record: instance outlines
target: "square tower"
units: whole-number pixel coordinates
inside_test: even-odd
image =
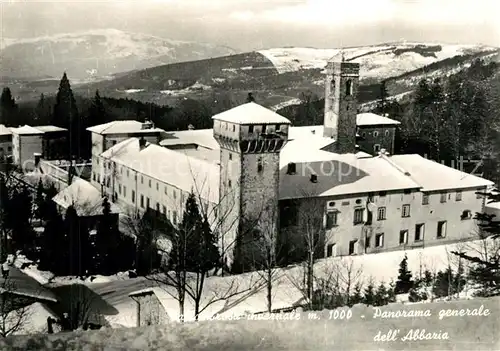
[[[253,242],[271,230],[278,230],[279,170],[279,153],[288,140],[289,120],[282,116],[257,104],[250,102],[214,116],[214,125],[213,129],[214,137],[220,145],[220,162],[219,217],[225,223],[221,224],[220,242],[227,264],[237,271],[247,271],[258,265],[259,255]]]
[[[341,62],[329,61],[326,68],[325,89],[324,133],[324,137],[335,139],[336,152],[341,153],[352,153],[356,152],[356,127],[357,105],[357,94],[359,82],[359,64],[351,62]]]

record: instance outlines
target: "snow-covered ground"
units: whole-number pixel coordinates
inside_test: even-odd
[[[141,92],[145,90],[143,89],[129,89],[122,92],[125,92],[123,93],[131,94]]]
[[[0,349],[50,349],[79,350],[259,350],[312,350],[317,351],[348,350],[465,350],[473,348],[479,350],[498,350],[499,342],[498,326],[499,298],[468,301],[455,301],[422,306],[393,304],[379,308],[381,313],[403,311],[429,310],[430,317],[400,318],[375,318],[375,310],[371,307],[356,305],[351,309],[352,317],[348,319],[332,319],[332,311],[326,310],[311,314],[304,312],[296,312],[292,320],[251,320],[244,318],[234,321],[225,320],[195,323],[173,324],[144,327],[54,334],[37,337],[20,337],[0,339]],[[440,318],[440,313],[449,309],[458,310],[465,309],[490,312],[479,316],[451,317]],[[414,331],[417,336],[423,328],[425,333],[447,334],[444,338],[425,340],[400,340],[410,331]],[[375,342],[374,337],[378,334],[386,334],[390,329],[399,330],[396,338],[390,342]]]
[[[420,249],[354,256],[329,258],[318,261],[315,267],[315,274],[325,277],[331,273],[345,275],[349,266],[352,272],[362,272],[358,280],[366,285],[371,281],[376,285],[381,282],[388,283],[397,279],[399,264],[406,254],[408,258],[408,267],[415,277],[427,269],[434,273],[447,268],[449,264],[455,268],[457,258],[449,252],[459,250],[475,255],[482,242],[474,241],[463,243],[429,247]],[[178,317],[178,302],[170,295],[175,293],[165,286],[144,278],[130,278],[124,273],[109,277],[101,277],[89,278],[84,281],[73,277],[66,277],[51,279],[47,273],[39,271],[33,266],[23,269],[26,274],[38,278],[41,283],[51,281],[50,287],[77,283],[86,285],[115,309],[117,313],[105,317],[113,327],[134,327],[136,323],[136,303],[128,296],[131,292],[153,287],[169,317],[175,321]],[[242,292],[236,296],[211,303],[200,316],[200,320],[212,318],[216,313],[225,316],[235,316],[261,312],[267,309],[266,291],[259,274],[254,272],[235,276],[223,277],[212,277],[207,279],[202,305],[206,305],[209,301],[222,296],[229,290]],[[303,296],[297,285],[303,280],[303,270],[299,265],[276,270],[272,296],[273,309],[289,308],[300,302]],[[185,317],[188,321],[194,319],[194,302],[188,297],[185,307]],[[461,297],[471,297],[472,290],[468,287]]]
[[[297,105],[301,103],[301,100],[297,98],[291,98],[291,99],[275,105],[270,108],[271,110],[276,111],[282,108],[292,105]]]
[[[429,44],[401,43],[395,44],[338,49],[292,48],[276,48],[258,51],[271,61],[280,73],[295,71],[302,69],[323,69],[326,65],[327,61],[333,57],[340,57],[343,53],[346,60],[353,58],[353,62],[360,62],[360,75],[364,78],[385,78],[402,74],[422,67],[438,61],[458,55],[462,55],[469,52],[478,52],[487,49],[495,50],[490,48],[479,45],[451,45],[443,44],[441,51],[434,52],[436,57],[428,56],[423,56],[415,52],[406,52],[398,55],[394,55],[393,48],[404,49],[408,49],[419,45],[432,46],[440,44]]]
[[[213,87],[197,82],[196,83],[186,88],[177,90],[165,90],[159,91],[163,94],[174,96],[188,94],[198,90],[209,90]]]

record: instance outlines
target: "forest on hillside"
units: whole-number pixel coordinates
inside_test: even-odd
[[[384,81],[379,86],[379,98],[372,112],[384,115],[401,122],[396,139],[396,153],[415,153],[449,165],[451,160],[466,159],[480,160],[485,177],[499,183],[500,159],[500,65],[494,62],[486,63],[481,60],[474,60],[470,67],[448,77],[440,78],[428,78],[420,80],[415,90],[408,99],[400,102],[389,98]],[[282,108],[278,112],[293,121],[294,125],[322,124],[324,109],[324,101],[310,92],[303,92],[300,98],[301,104]]]
[[[378,101],[373,112],[383,114],[402,123],[397,136],[396,153],[417,153],[438,161],[456,159],[460,157],[482,159],[490,170],[486,173],[495,181],[500,145],[500,69],[498,63],[487,63],[477,58],[470,67],[448,77],[422,79],[409,99],[399,102],[388,96],[385,81],[378,85]],[[130,99],[101,97],[97,90],[93,98],[85,98],[72,93],[69,78],[63,75],[57,96],[53,97],[40,96],[39,102],[18,104],[12,99],[13,94],[8,87],[4,87],[1,98],[0,123],[9,126],[50,124],[73,129],[74,152],[84,157],[88,151],[89,135],[85,131],[86,127],[116,120],[130,119],[141,120],[150,119],[158,127],[168,131],[185,130],[191,124],[197,129],[211,128],[213,115],[245,102],[234,98],[230,91],[201,100],[181,98],[172,106],[146,103]],[[282,108],[277,112],[290,119],[295,126],[322,124],[324,100],[309,91],[300,93],[300,104]],[[253,100],[259,103],[258,94]]]

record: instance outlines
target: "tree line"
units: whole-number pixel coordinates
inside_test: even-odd
[[[92,98],[83,97],[73,93],[68,76],[64,73],[61,79],[57,94],[53,96],[40,95],[38,102],[25,102],[19,105],[15,100],[9,87],[4,87],[0,100],[0,124],[12,127],[17,127],[21,125],[52,125],[69,129],[68,151],[76,158],[90,158],[90,134],[85,129],[89,127],[117,120],[131,119],[142,121],[147,119],[151,121],[158,127],[167,131],[186,130],[190,124],[197,129],[212,128],[213,124],[212,116],[245,102],[256,101],[251,92],[245,101],[240,101],[234,98],[230,92],[217,94],[203,100],[198,100],[187,98],[180,98],[174,106],[161,106],[153,103],[136,101],[132,99],[122,98],[101,97],[100,93],[97,89]]]

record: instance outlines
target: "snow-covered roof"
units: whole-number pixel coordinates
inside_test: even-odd
[[[60,319],[48,306],[40,302],[36,302],[26,307],[24,311],[26,317],[20,325],[12,334],[15,335],[41,334],[45,334],[47,331],[47,318],[50,317],[54,319]],[[60,327],[57,323],[53,325],[54,332],[60,331]],[[8,318],[7,322],[15,323],[16,319],[12,319]],[[6,328],[11,328],[8,324]]]
[[[199,130],[188,130],[173,132],[169,132],[165,134],[163,140],[161,140],[160,145],[168,147],[168,146],[181,145],[192,144],[212,149],[219,149],[219,145],[213,136],[213,129],[201,129]]]
[[[362,126],[383,125],[397,125],[401,124],[400,122],[383,116],[372,113],[359,113],[361,114],[357,114],[357,120],[356,122],[357,126]]]
[[[416,155],[379,156],[375,157],[362,152],[351,154],[335,154],[321,149],[332,143],[331,139],[320,137],[300,137],[300,130],[297,139],[289,141],[283,148],[280,154],[280,199],[287,199],[314,196],[331,196],[406,189],[421,189],[425,191],[488,186],[492,182],[445,166]],[[110,157],[114,154],[113,158],[120,163],[131,164],[132,168],[167,183],[189,192],[193,186],[193,174],[197,174],[197,187],[205,191],[203,197],[210,196],[209,200],[216,203],[218,198],[219,175],[220,169],[215,156],[206,161],[197,156],[194,149],[192,153],[182,150],[171,150],[155,145],[150,145],[140,152],[138,138],[132,138],[115,146],[104,153],[103,157]],[[288,163],[296,163],[296,174],[292,175],[287,174]],[[311,173],[317,174],[317,182],[313,183],[310,179]],[[165,160],[166,164],[163,167],[160,160]],[[304,135],[311,135],[305,130]]]
[[[163,130],[159,128],[154,128],[144,129],[144,123],[138,121],[132,120],[118,120],[103,124],[94,126],[87,128],[88,131],[103,135],[110,134],[118,134],[141,133],[147,134],[150,133],[156,133],[163,132]]]
[[[33,298],[33,299],[54,302],[58,302],[56,295],[51,291],[43,286],[33,278],[24,273],[14,266],[9,266],[9,276],[6,283],[4,284],[5,280],[0,277],[0,293],[8,293]]]
[[[100,192],[90,183],[80,178],[74,178],[72,184],[61,191],[52,199],[54,202],[65,209],[72,205],[73,205],[78,215],[83,217],[88,216],[93,216],[102,214],[103,206],[102,208],[103,198]],[[118,213],[119,209],[114,204],[110,202],[112,213]]]
[[[2,124],[0,124],[0,135],[11,135],[12,133],[10,129],[11,128],[9,128]]]
[[[297,153],[290,149],[290,155],[280,163],[280,199],[287,199],[308,197],[331,196],[382,191],[420,188],[420,185],[411,178],[405,175],[384,159],[379,157],[361,158],[355,154],[338,154],[322,151]],[[288,162],[295,163],[296,170],[295,174],[287,174]],[[311,182],[311,174],[316,174],[317,182]]]
[[[54,132],[67,131],[67,129],[51,125],[47,125],[45,126],[35,126],[34,128],[45,133],[50,132]]]
[[[102,157],[109,159],[160,181],[171,185],[188,192],[194,189],[197,192],[205,199],[212,202],[217,203],[219,190],[219,175],[220,169],[218,165],[198,158],[188,156],[180,152],[169,149],[155,144],[147,143],[145,147],[141,149],[138,138],[131,138],[115,145],[103,153]]]
[[[472,175],[425,158],[416,154],[411,154],[407,155],[394,155],[390,157],[392,161],[409,172],[410,176],[422,186],[422,191],[428,191],[480,187],[493,185],[494,183],[488,180]]]
[[[222,298],[206,307],[200,314],[199,320],[206,320],[218,314],[222,316],[231,316],[235,317],[249,314],[267,312],[267,302],[265,286],[256,272],[230,277],[212,277],[206,280],[205,286],[201,300],[201,304],[204,305],[216,296],[232,295],[226,292],[239,290],[242,292],[226,299]],[[272,300],[273,309],[289,308],[296,305],[303,297],[299,290],[290,283],[289,278],[284,276],[283,272],[277,272],[274,283],[276,288],[273,293]],[[153,286],[136,290],[128,295],[133,297],[150,294],[154,294],[158,299],[170,320],[175,321],[179,321],[179,309],[177,300],[173,297],[177,294],[172,287],[166,286]],[[190,321],[194,320],[194,302],[191,297],[186,296],[184,308],[186,321]]]
[[[24,125],[24,126],[16,128],[10,128],[11,132],[16,134],[33,135],[37,134],[41,134],[45,133],[33,127],[26,125]]]
[[[214,120],[218,120],[226,122],[241,124],[291,124],[291,122],[286,118],[278,114],[273,111],[253,102],[248,102],[250,103],[243,104],[224,112],[218,114],[212,117]]]

